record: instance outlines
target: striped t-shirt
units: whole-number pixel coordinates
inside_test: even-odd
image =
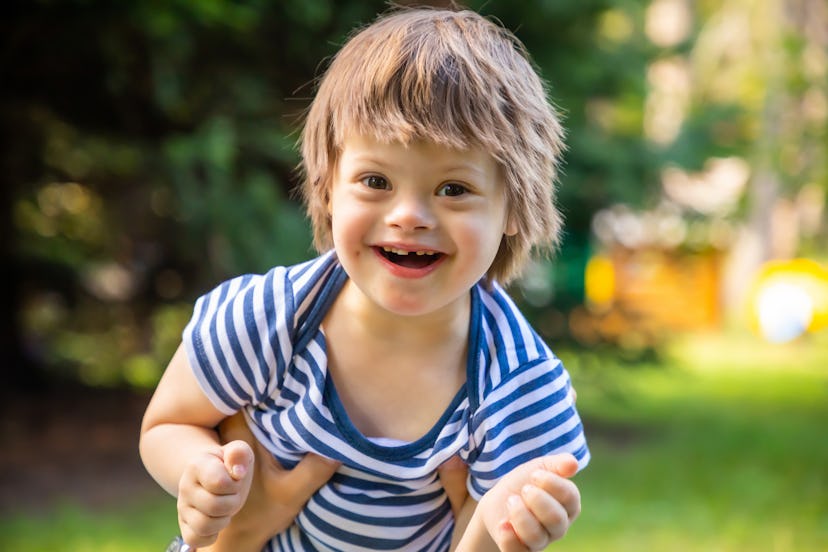
[[[285,468],[292,468],[305,453],[313,452],[343,463],[334,476],[311,498],[291,528],[273,538],[266,551],[375,551],[379,550],[448,551],[454,519],[436,472],[441,464],[457,454],[469,465],[468,491],[477,500],[503,476],[527,460],[551,453],[570,452],[583,468],[590,459],[580,419],[570,396],[570,376],[500,287],[475,286],[471,291],[467,380],[431,431],[412,443],[390,443],[367,438],[352,425],[327,372],[325,338],[319,324],[348,277],[332,252],[296,266],[274,268],[264,275],[246,275],[227,281],[197,300],[193,317],[184,332],[184,341],[191,365],[204,392],[219,410],[229,415],[243,409],[253,432]]]

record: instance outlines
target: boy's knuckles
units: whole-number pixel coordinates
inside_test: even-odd
[[[202,539],[214,537],[229,523],[230,517],[220,517],[216,518],[208,516],[201,512],[191,511],[185,520],[186,525],[191,533],[195,536]]]
[[[214,541],[220,528],[214,531],[207,524],[203,523],[199,519],[179,518],[179,524],[181,535],[186,543],[193,547],[200,547],[209,545]]]
[[[500,538],[496,540],[496,544],[501,552],[531,552],[529,548],[524,545],[517,537],[512,530],[503,532]]]
[[[559,540],[563,538],[567,532],[569,526],[567,522],[563,522],[547,527],[547,531],[550,538],[550,542]]]
[[[225,495],[223,496],[214,496],[213,499],[205,501],[198,509],[207,516],[213,518],[217,518],[231,516],[237,512],[241,507],[242,503],[238,495]]]
[[[200,475],[199,481],[202,487],[209,492],[215,494],[228,494],[235,491],[239,485],[229,475],[222,465],[218,468],[214,467],[208,470],[203,471]]]
[[[549,544],[550,540],[550,536],[544,528],[535,521],[525,520],[521,522],[512,521],[516,533],[522,543],[530,550],[541,550]]]
[[[580,513],[580,492],[575,484],[567,480],[564,480],[555,494],[557,499],[564,507],[572,520]]]
[[[544,531],[534,531],[528,535],[521,534],[520,537],[528,550],[535,551],[543,550],[551,541],[549,534]]]
[[[533,484],[547,493],[552,496],[569,510],[574,510],[580,503],[580,494],[576,485],[572,481],[549,472],[534,472],[531,478]]]
[[[569,503],[565,503],[564,506],[566,508],[568,516],[570,522],[572,522],[580,515],[581,511],[581,507],[580,498],[579,500]]]
[[[568,528],[569,520],[566,511],[559,509],[549,510],[544,521],[544,525],[548,533],[554,538],[558,538],[563,535],[557,535],[562,529],[565,534],[567,526]]]

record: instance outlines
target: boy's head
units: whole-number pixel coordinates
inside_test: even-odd
[[[350,132],[375,137],[380,141],[408,143],[420,139],[459,149],[475,144],[486,150],[501,165],[509,214],[517,229],[515,236],[505,236],[487,276],[505,283],[517,275],[523,267],[533,247],[555,247],[561,228],[561,218],[554,205],[554,183],[558,160],[563,148],[561,125],[547,98],[545,86],[535,71],[521,43],[509,31],[473,12],[423,8],[392,10],[352,36],[335,57],[322,80],[306,120],[302,136],[303,197],[306,202],[313,227],[315,245],[321,252],[332,247],[328,199],[330,187],[343,141]]]

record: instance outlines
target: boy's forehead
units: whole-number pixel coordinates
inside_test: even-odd
[[[481,152],[489,154],[489,150],[478,141],[465,136],[429,135],[416,134],[404,132],[393,134],[385,132],[375,132],[359,130],[342,134],[338,141],[337,148],[341,153],[344,149],[365,148],[400,147],[407,149],[422,147],[428,147],[458,154],[475,153]]]
[[[380,168],[384,167],[390,168],[412,161],[416,166],[442,172],[461,172],[467,174],[477,174],[482,177],[494,176],[500,181],[504,174],[502,164],[482,146],[473,144],[460,148],[443,144],[424,138],[419,138],[405,142],[396,140],[384,141],[372,136],[351,133],[343,142],[335,159],[336,170],[357,166],[366,163]]]
[[[340,157],[346,152],[350,155],[361,155],[391,150],[401,153],[420,151],[427,151],[437,153],[446,156],[462,158],[471,160],[485,157],[490,159],[494,159],[490,152],[481,144],[472,141],[456,142],[447,142],[429,137],[388,137],[371,134],[351,132],[343,137],[338,148]]]

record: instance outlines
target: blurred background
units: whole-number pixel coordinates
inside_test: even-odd
[[[567,220],[564,246],[554,259],[535,263],[511,291],[573,375],[594,461],[577,479],[583,494],[583,514],[559,548],[621,550],[812,551],[828,549],[828,217],[828,4],[820,0],[488,0],[464,4],[499,20],[526,44],[564,118],[568,145],[557,197]],[[5,375],[0,412],[0,548],[7,550],[161,551],[176,528],[175,505],[142,470],[137,451],[138,426],[144,406],[179,340],[196,297],[229,276],[311,258],[308,223],[295,196],[298,130],[320,72],[354,26],[368,23],[389,4],[377,0],[7,1],[0,27],[0,124],[3,130],[0,249],[5,284],[0,293],[0,343]]]

